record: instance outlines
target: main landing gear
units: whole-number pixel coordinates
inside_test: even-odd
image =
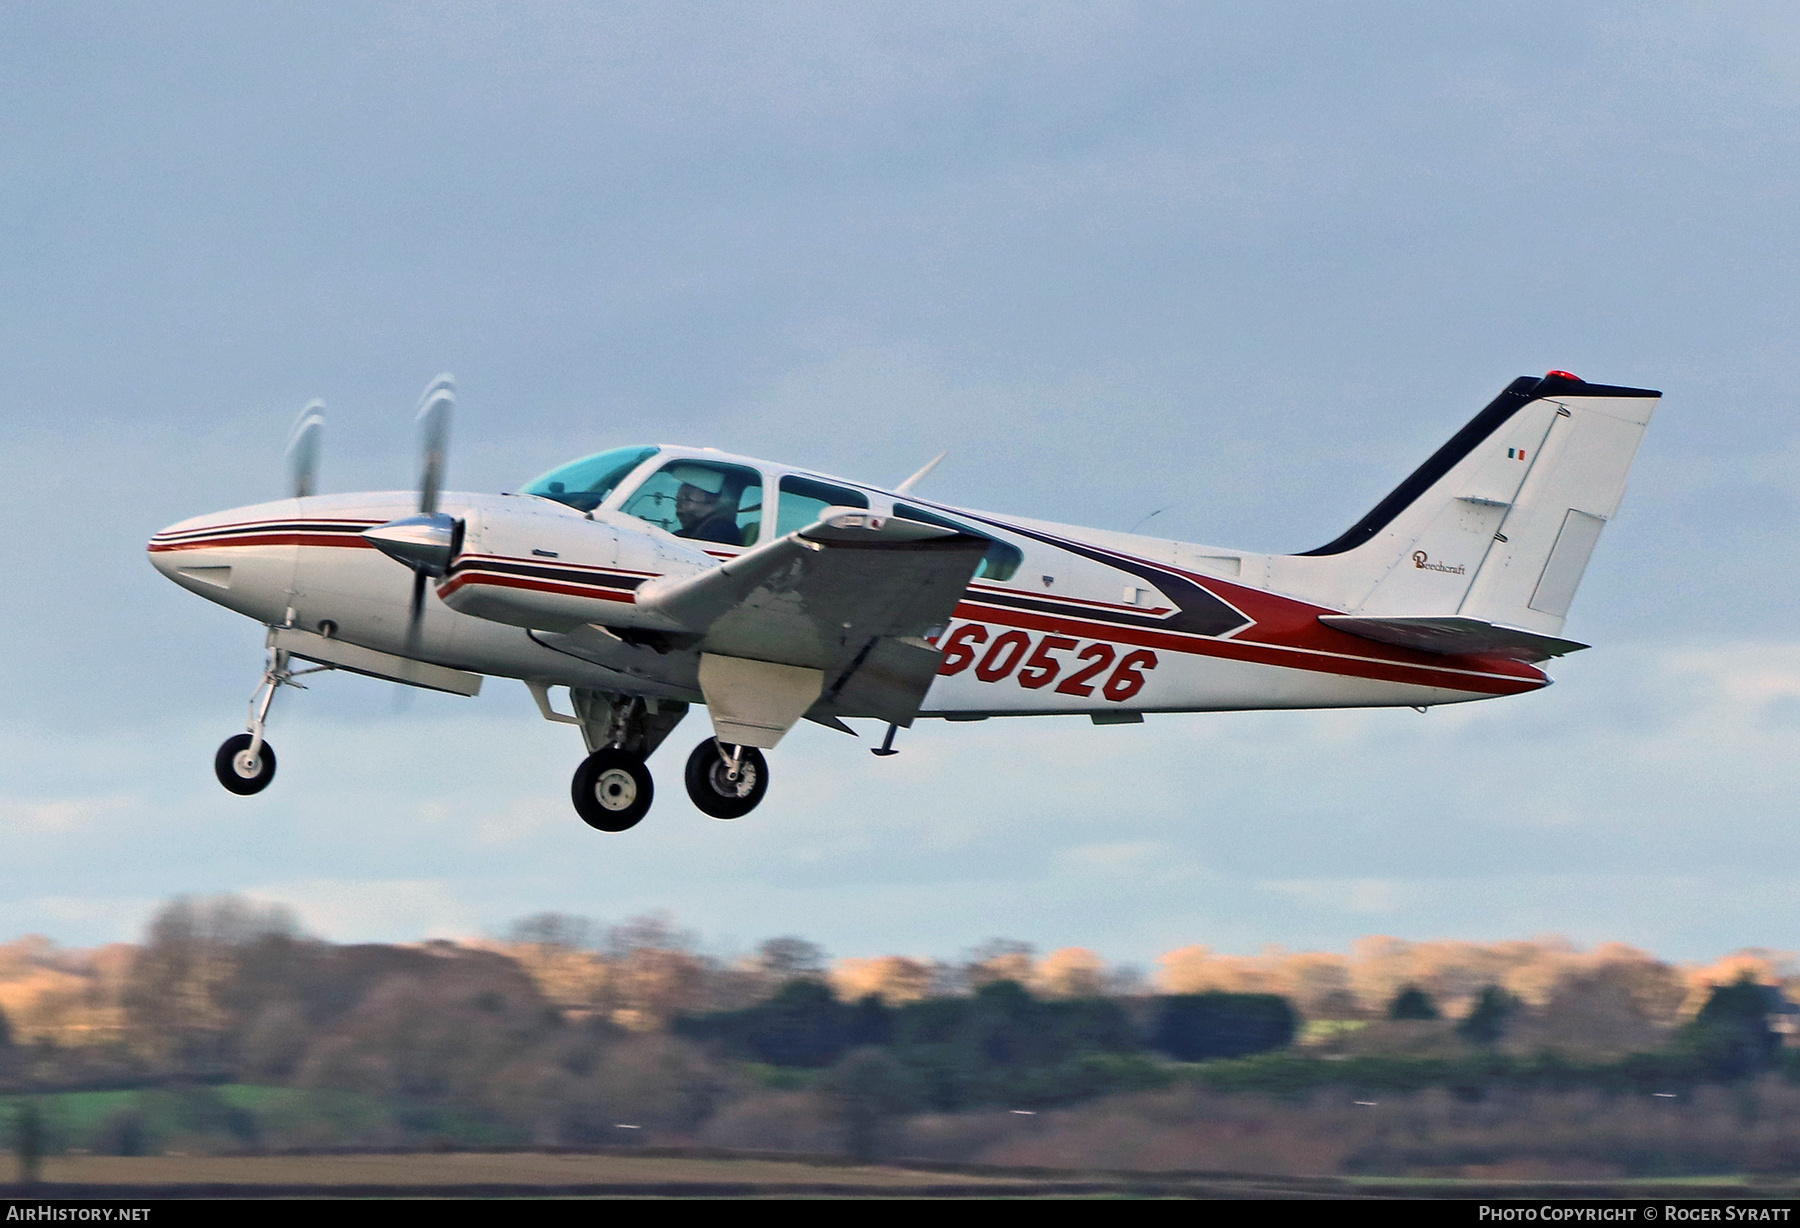
[[[548,683],[527,682],[546,720],[579,725],[589,752],[571,780],[571,799],[580,819],[594,829],[611,833],[627,831],[644,819],[652,804],[655,788],[646,761],[688,711],[685,703],[577,688],[569,690],[573,714],[558,713],[549,700]],[[724,744],[710,737],[697,746],[686,763],[685,784],[695,807],[715,818],[735,820],[758,806],[766,791],[770,772],[762,752],[752,747]]]
[[[759,804],[768,788],[768,767],[761,751],[753,747],[721,744],[716,738],[709,738],[698,745],[687,760],[685,782],[691,800],[702,812],[719,819],[734,819],[747,814]]]
[[[613,833],[629,830],[647,815],[654,797],[654,784],[644,759],[619,746],[606,746],[590,754],[576,770],[571,785],[571,799],[580,818],[595,830]],[[723,746],[710,737],[696,747],[685,766],[685,782],[691,801],[704,813],[719,819],[735,819],[751,812],[763,799],[768,783],[768,767],[761,751],[751,747]]]

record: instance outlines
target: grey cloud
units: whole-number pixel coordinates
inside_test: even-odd
[[[11,6],[0,42],[0,273],[0,508],[15,531],[0,653],[10,849],[0,920],[81,941],[121,935],[128,902],[273,883],[432,882],[484,924],[555,905],[612,916],[664,904],[713,932],[807,931],[837,950],[953,950],[997,927],[1143,959],[1162,941],[1341,943],[1365,921],[1331,900],[1383,901],[1422,938],[1448,927],[1558,926],[1697,954],[1769,938],[1766,866],[1790,860],[1791,701],[1719,690],[1719,680],[1776,674],[1792,632],[1795,438],[1795,16],[1778,6],[1534,6],[1479,12],[1433,7],[763,5],[735,16],[707,6],[565,4],[521,10],[462,6]],[[1164,505],[1158,531],[1222,545],[1305,550],[1356,519],[1514,375],[1555,366],[1668,391],[1622,514],[1603,539],[1568,631],[1598,645],[1550,694],[1451,715],[1188,717],[1122,732],[1055,722],[920,731],[893,772],[907,787],[865,807],[870,761],[849,740],[799,739],[776,762],[783,818],[736,830],[670,810],[639,844],[597,847],[561,811],[574,748],[509,689],[470,704],[424,697],[400,720],[385,688],[341,678],[281,699],[279,791],[246,809],[205,778],[212,745],[237,726],[259,662],[259,629],[191,600],[144,565],[147,534],[182,516],[268,497],[292,415],[314,395],[329,401],[325,489],[392,488],[410,474],[409,410],[426,378],[448,366],[462,381],[452,485],[508,489],[568,457],[637,438],[713,444],[890,481],[949,446],[930,491],[947,501],[1119,528]],[[1555,885],[1611,881],[1618,932]],[[1653,883],[1680,881],[1718,907],[1657,914]],[[1158,874],[1122,888],[1118,870],[1139,847],[1161,849]]]

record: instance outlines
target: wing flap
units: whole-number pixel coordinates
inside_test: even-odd
[[[942,661],[942,654],[932,645],[920,639],[885,637],[871,640],[850,663],[829,681],[812,713],[821,716],[841,715],[871,717],[904,727],[910,727]]]

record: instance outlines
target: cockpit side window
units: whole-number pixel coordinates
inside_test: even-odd
[[[942,515],[897,502],[894,506],[894,514],[902,518],[953,529],[971,536],[988,538],[990,545],[973,578],[1003,582],[1011,579],[1017,572],[1023,561],[1023,552],[1016,547]]]
[[[777,534],[782,536],[815,523],[823,509],[834,506],[869,508],[867,496],[858,491],[795,475],[786,475],[779,480],[780,500]]]
[[[602,503],[626,477],[647,459],[658,452],[659,448],[639,446],[619,448],[573,461],[549,472],[523,488],[522,493],[534,495],[560,502],[583,512],[591,511]]]
[[[677,537],[735,546],[751,545],[759,538],[762,515],[762,475],[748,467],[694,459],[672,461],[650,476],[633,492],[622,508],[624,513],[658,525]]]

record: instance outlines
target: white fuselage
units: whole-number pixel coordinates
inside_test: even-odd
[[[1087,712],[1100,720],[1143,712],[1443,704],[1530,691],[1549,681],[1534,665],[1490,657],[1442,656],[1376,643],[1320,625],[1317,616],[1342,609],[1268,588],[1286,556],[1264,556],[960,510],[832,478],[867,495],[872,512],[889,513],[896,499],[955,518],[1017,549],[1018,563],[1004,579],[976,577],[936,642],[946,656],[919,714],[946,718]],[[630,480],[590,514],[534,495],[443,494],[439,509],[467,524],[457,564],[427,601],[413,656],[452,669],[555,685],[700,703],[697,645],[653,645],[630,633],[655,624],[633,606],[635,587],[659,577],[689,575],[728,560],[744,548],[683,539],[618,510],[631,494]],[[149,546],[151,562],[179,585],[259,622],[317,631],[386,654],[406,653],[412,572],[363,540],[361,531],[416,512],[417,496],[395,491],[288,499],[187,520],[160,532]],[[683,454],[759,468],[771,493],[787,468],[701,450],[665,449],[645,468]]]

